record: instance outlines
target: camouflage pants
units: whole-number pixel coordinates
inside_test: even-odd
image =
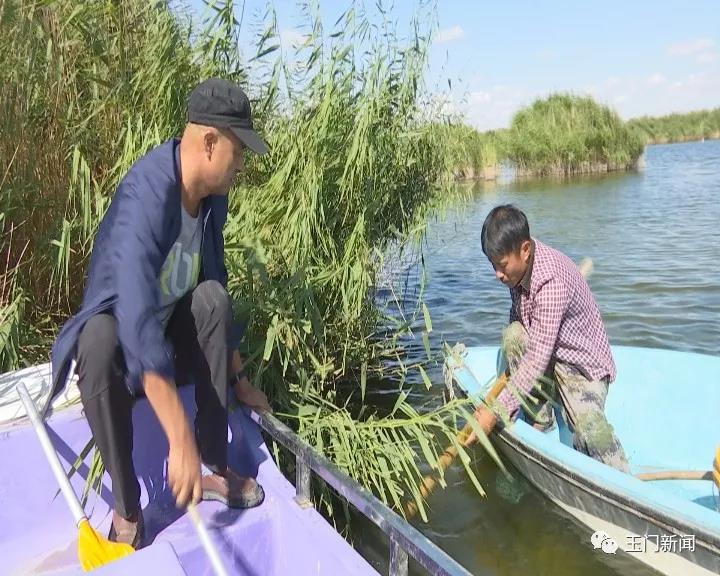
[[[530,395],[527,404],[534,407],[532,415],[525,411],[528,420],[534,423],[539,429],[549,429],[554,423],[553,406],[560,408],[562,417],[573,434],[573,444],[575,449],[597,460],[624,472],[629,472],[629,466],[623,449],[604,413],[605,404],[609,385],[607,381],[590,381],[575,367],[553,360],[548,370]],[[513,322],[503,332],[503,350],[511,375],[517,369],[526,349],[528,333],[520,322]]]

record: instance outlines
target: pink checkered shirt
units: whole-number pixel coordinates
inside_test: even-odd
[[[532,388],[537,379],[546,371],[552,360],[573,366],[590,380],[615,379],[616,371],[607,336],[600,313],[590,289],[575,263],[567,256],[533,238],[534,244],[534,253],[531,267],[521,283],[510,290],[512,301],[509,322],[520,321],[529,333],[525,355],[498,400],[512,415],[520,406],[519,400],[510,390],[527,394]]]

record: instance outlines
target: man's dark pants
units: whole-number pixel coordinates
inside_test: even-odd
[[[179,385],[185,383],[188,377],[194,382],[197,411],[195,422],[195,433],[202,461],[212,470],[224,471],[227,464],[227,405],[230,352],[229,344],[232,310],[230,297],[218,281],[204,281],[177,302],[166,331],[175,349],[176,376]],[[86,416],[106,468],[111,476],[116,511],[125,518],[133,517],[140,507],[140,488],[136,476],[132,459],[133,439],[132,408],[134,400],[126,384],[126,369],[122,350],[118,341],[116,319],[109,313],[97,314],[86,323],[79,338],[76,369],[79,377],[78,385]]]

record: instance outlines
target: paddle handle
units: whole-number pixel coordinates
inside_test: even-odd
[[[487,405],[495,401],[505,388],[507,384],[508,380],[507,374],[503,373],[496,380],[492,388],[484,397],[484,401]],[[466,445],[473,431],[473,429],[470,423],[467,423],[456,437],[461,445]],[[457,456],[457,449],[454,444],[446,452],[450,451],[453,458]],[[444,471],[451,462],[449,459],[445,465],[445,460],[443,460],[443,469]]]
[[[40,417],[34,404],[23,382],[18,382],[16,388],[30,420],[39,439],[47,460],[49,463],[77,525],[79,525],[81,521],[87,518],[71,486],[65,471],[61,464],[44,424]]]
[[[221,559],[218,551],[213,542],[196,506],[191,502],[188,506],[188,512],[199,536],[202,544],[209,558],[214,571],[217,576],[228,576],[228,573]]]
[[[447,447],[442,455],[439,457],[437,462],[438,472],[446,470],[457,456],[458,450],[456,445],[452,444]],[[492,388],[485,397],[485,401],[489,403],[495,400],[504,389],[506,387],[508,379],[506,374],[502,374],[496,381]],[[419,487],[420,494],[425,499],[435,488],[438,482],[438,478],[435,472],[424,477]],[[472,425],[468,422],[457,435],[457,439],[460,444],[465,446],[473,431]],[[406,503],[405,507],[406,517],[409,518],[413,517],[418,511],[417,503],[411,501]]]
[[[653,472],[635,474],[636,478],[644,481],[665,480],[712,480],[720,489],[720,446],[718,446],[713,464],[713,470],[676,470]]]
[[[642,473],[636,474],[635,477],[644,481],[671,480],[713,480],[713,471],[693,470],[674,470],[670,471],[666,471]]]

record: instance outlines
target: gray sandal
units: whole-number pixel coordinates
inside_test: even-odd
[[[225,479],[228,484],[227,496],[223,490],[213,487],[213,483],[218,481],[210,476],[202,478],[205,480],[202,495],[203,500],[212,501],[219,501],[231,508],[242,509],[247,509],[256,507],[263,503],[265,496],[264,490],[260,484],[255,481],[254,486],[251,490],[233,490],[232,481]]]
[[[113,542],[120,542],[129,544],[137,551],[144,543],[144,535],[145,531],[144,522],[142,511],[138,512],[138,521],[134,524],[128,522],[128,526],[116,531],[115,524],[115,517],[122,518],[113,510],[113,518],[107,539]]]

